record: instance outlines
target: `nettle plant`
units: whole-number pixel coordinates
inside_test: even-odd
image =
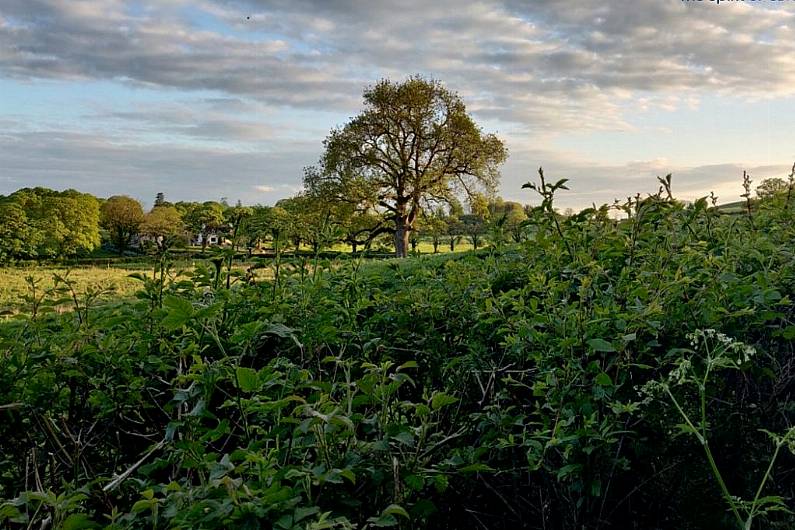
[[[645,398],[642,403],[646,405],[657,399],[662,399],[670,402],[683,422],[675,426],[683,433],[693,436],[703,449],[709,468],[738,527],[745,530],[751,529],[755,519],[764,517],[772,512],[789,511],[783,497],[774,495],[764,495],[766,486],[771,479],[776,462],[782,449],[786,449],[795,454],[795,426],[781,434],[763,430],[772,442],[774,449],[765,472],[761,478],[752,498],[742,498],[731,493],[716,462],[714,452],[709,440],[710,426],[708,411],[711,401],[716,398],[710,394],[710,384],[726,370],[742,370],[748,367],[756,355],[756,349],[711,328],[687,334],[691,347],[678,350],[679,357],[665,377],[649,381],[638,390]]]

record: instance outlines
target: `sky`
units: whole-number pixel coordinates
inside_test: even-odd
[[[503,197],[525,203],[538,201],[520,185],[533,178],[541,165],[549,179],[569,178],[571,190],[560,195],[558,206],[579,208],[656,190],[656,176],[672,173],[675,195],[686,200],[715,192],[724,203],[740,199],[742,170],[749,170],[755,185],[767,177],[785,177],[795,161],[795,0],[699,1],[667,0],[499,0],[474,2],[451,0],[0,0],[0,195],[28,186],[73,188],[105,197],[124,193],[151,205],[156,192],[164,192],[168,200],[240,200],[245,204],[269,204],[300,191],[303,168],[319,160],[326,135],[362,110],[362,90],[382,78],[398,81],[415,74],[438,79],[461,96],[479,126],[503,139],[509,151],[499,192]]]

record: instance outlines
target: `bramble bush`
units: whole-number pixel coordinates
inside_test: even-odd
[[[355,260],[281,264],[273,281],[258,282],[216,259],[186,274],[170,268],[166,259],[154,277],[141,275],[137,303],[106,303],[97,292],[76,293],[65,276],[49,291],[34,290],[21,302],[23,311],[0,326],[0,528],[265,528],[290,529],[355,528],[791,528],[795,465],[793,315],[795,218],[790,200],[761,201],[740,215],[725,215],[705,198],[688,205],[674,199],[668,177],[658,194],[561,218],[554,210],[554,196],[566,181],[549,184],[542,174],[531,186],[543,199],[524,224],[529,242],[467,253],[374,263]],[[75,309],[63,315],[47,311],[68,299]]]

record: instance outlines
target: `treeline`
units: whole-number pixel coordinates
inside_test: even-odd
[[[152,209],[146,212],[138,200],[123,195],[101,198],[74,190],[59,191],[38,187],[21,189],[8,196],[0,196],[0,263],[24,260],[50,260],[89,255],[102,247],[120,255],[162,251],[177,247],[197,246],[204,252],[208,246],[226,246],[252,255],[266,251],[275,252],[305,247],[318,251],[340,244],[348,245],[354,253],[366,249],[389,252],[394,250],[394,233],[387,217],[376,209],[362,211],[317,195],[302,193],[269,206],[230,205],[226,201],[168,202],[162,193],[157,195]],[[411,249],[416,251],[420,242],[425,241],[432,246],[434,253],[444,250],[454,251],[464,241],[476,249],[487,244],[518,243],[527,238],[526,221],[532,210],[532,206],[475,193],[464,203],[455,198],[421,213],[408,237]],[[785,197],[789,189],[786,180],[779,178],[763,179],[755,191],[756,199]],[[754,203],[749,191],[748,200],[727,205],[740,211]],[[561,219],[573,215],[573,210],[556,213]]]
[[[368,248],[391,252],[394,242],[383,216],[376,210],[361,212],[303,194],[279,201],[273,206],[255,206],[231,205],[223,201],[189,202],[168,202],[162,193],[158,195],[151,210],[146,212],[139,201],[124,195],[101,198],[74,190],[59,191],[38,187],[21,189],[8,196],[0,196],[0,263],[22,260],[53,260],[88,255],[103,247],[120,255],[144,252],[155,252],[177,247],[196,246],[205,251],[209,245],[227,246],[253,254],[266,250],[275,251],[307,247],[317,251],[338,244],[346,244],[355,252]],[[435,252],[445,249],[453,250],[464,240],[477,249],[487,242],[519,241],[523,238],[521,224],[527,218],[528,206],[476,193],[465,205],[457,200],[431,210],[421,216],[410,236],[411,247],[415,250],[421,240],[429,241]]]

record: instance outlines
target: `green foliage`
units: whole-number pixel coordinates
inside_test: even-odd
[[[89,252],[98,247],[100,243],[99,224],[99,202],[95,197],[72,190],[58,192],[44,188],[26,188],[17,191],[0,201],[0,230],[3,236],[0,243],[0,260],[35,258],[59,258],[85,252]]]
[[[206,248],[208,235],[211,233],[220,233],[224,235],[228,226],[225,226],[224,210],[224,206],[217,202],[210,201],[202,203],[178,203],[174,206],[180,211],[182,221],[189,230],[194,234],[201,236],[201,242],[203,249]]]
[[[670,179],[662,179],[661,193],[562,217],[554,209],[555,192],[566,183],[550,184],[540,175],[541,206],[528,212],[525,241],[498,249],[379,262],[315,260],[310,264],[273,257],[274,278],[260,283],[229,267],[223,252],[185,273],[173,268],[164,254],[155,275],[135,275],[142,285],[134,302],[107,304],[97,290],[81,292],[67,275],[46,292],[31,284],[29,310],[0,324],[0,524],[10,528],[305,528],[739,528],[789,528],[793,526],[792,423],[795,262],[795,226],[790,208],[774,204],[753,209],[747,217],[722,215],[705,198],[687,206],[670,196]],[[263,215],[259,230],[281,240],[282,229],[274,210],[253,211],[240,227]],[[755,349],[746,359],[744,346],[714,348],[724,335]],[[709,344],[691,344],[689,335],[713,329]],[[69,302],[70,313],[47,310]]]
[[[150,242],[161,252],[173,246],[184,234],[184,228],[181,215],[176,207],[168,205],[156,206],[144,216],[144,220],[141,226],[141,233],[148,237]]]
[[[103,203],[100,210],[100,216],[101,225],[110,232],[110,240],[120,253],[127,249],[133,237],[139,234],[139,230],[145,219],[141,204],[136,200],[126,196],[112,196]]]
[[[399,83],[383,80],[364,91],[365,109],[341,128],[332,131],[325,141],[325,150],[319,169],[308,172],[305,182],[306,189],[325,198],[354,205],[358,209],[378,208],[392,226],[397,257],[406,257],[408,249],[409,237],[427,202],[450,201],[457,189],[468,193],[478,186],[493,190],[499,178],[498,168],[508,155],[503,144],[494,134],[484,134],[468,114],[461,98],[437,81],[416,76]]]
[[[782,436],[765,430],[775,444],[775,450],[752,500],[748,501],[730,494],[722,473],[716,464],[709,440],[709,421],[707,412],[708,386],[712,382],[711,377],[721,370],[731,369],[740,370],[750,364],[757,352],[753,347],[733,340],[722,333],[709,329],[699,330],[688,336],[692,347],[698,349],[694,352],[683,349],[682,354],[675,362],[675,366],[662,381],[653,380],[643,386],[643,392],[650,396],[644,402],[648,402],[657,394],[662,393],[668,397],[685,423],[677,425],[683,433],[692,434],[702,446],[711,471],[720,488],[724,498],[735,518],[738,528],[751,529],[755,519],[776,511],[789,512],[783,498],[776,496],[761,497],[766,484],[769,480],[782,447],[786,447],[795,454],[795,427],[790,427]],[[675,396],[678,387],[695,388],[696,400],[695,408],[699,411],[695,415],[686,411],[688,404]]]
[[[29,224],[27,216],[22,206],[14,202],[3,200],[0,204],[0,263],[9,261],[14,258],[30,258],[36,255],[36,249],[42,236],[41,232],[35,229]]]

